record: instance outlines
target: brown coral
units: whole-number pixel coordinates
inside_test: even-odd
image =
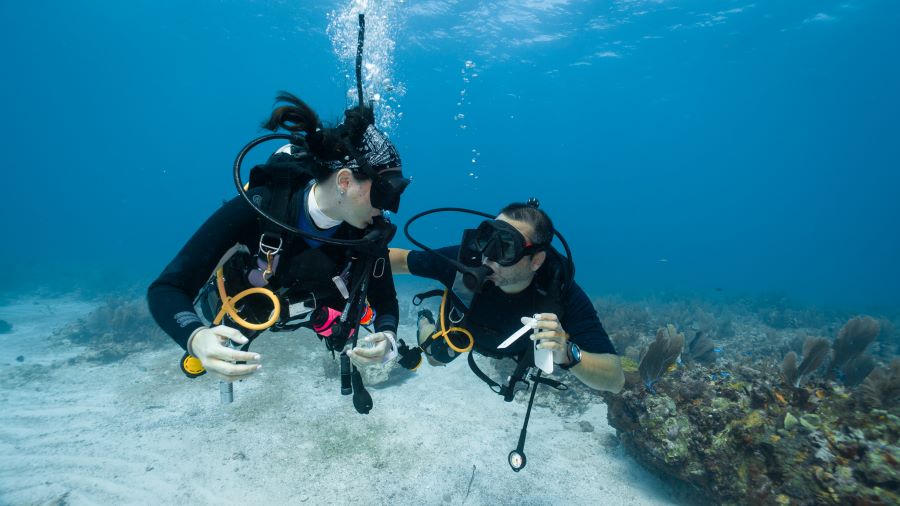
[[[832,361],[829,370],[830,377],[835,377],[840,369],[846,364],[863,353],[868,345],[872,343],[880,332],[880,325],[876,320],[869,316],[851,318],[841,329],[837,337],[832,345],[833,351]]]
[[[900,405],[900,358],[895,358],[891,363],[889,368],[881,369],[877,369],[871,372],[860,387],[860,395],[862,403],[865,407],[872,408],[886,409]]]
[[[874,369],[876,364],[873,358],[868,355],[860,355],[847,363],[842,369],[843,375],[843,383],[851,387],[856,386],[863,382],[866,378]]]
[[[782,364],[782,374],[786,384],[791,385],[796,388],[811,374],[820,367],[827,357],[829,349],[829,342],[823,338],[807,337],[804,343],[803,350],[803,359],[798,367],[796,353],[792,351],[785,358]]]
[[[715,343],[700,331],[697,331],[686,347],[686,352],[682,358],[687,362],[698,362],[710,364],[715,362],[716,358]]]
[[[639,366],[639,370],[643,384],[649,390],[655,393],[653,386],[667,369],[675,363],[684,346],[684,334],[678,333],[674,325],[669,324],[665,328],[658,329],[656,340],[648,348],[644,354]]]

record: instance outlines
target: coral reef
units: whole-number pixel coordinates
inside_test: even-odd
[[[74,323],[58,331],[56,336],[61,343],[88,347],[88,351],[78,359],[103,363],[115,362],[133,353],[146,350],[166,342],[167,337],[153,320],[143,299],[130,299],[128,300],[112,300]]]
[[[629,356],[623,358],[627,387],[619,394],[603,393],[608,405],[608,417],[626,450],[646,467],[689,487],[693,501],[720,504],[900,504],[900,359],[894,359],[889,366],[877,366],[891,357],[862,354],[877,336],[878,321],[869,317],[854,317],[841,326],[839,316],[797,309],[779,313],[794,315],[790,323],[776,329],[771,325],[773,316],[760,313],[753,317],[736,310],[730,320],[736,333],[730,338],[717,333],[714,347],[724,350],[713,363],[695,359],[695,351],[707,350],[709,343],[694,343],[704,334],[696,335],[685,347],[681,362],[662,360],[676,335],[674,326],[665,326],[650,343],[639,368]],[[895,349],[889,341],[879,351]],[[636,334],[644,334],[646,323],[642,323]],[[834,340],[809,335],[836,336]]]
[[[12,324],[4,320],[0,320],[0,334],[12,333]]]

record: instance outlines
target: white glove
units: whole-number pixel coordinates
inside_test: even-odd
[[[260,369],[260,355],[255,353],[241,351],[228,346],[229,341],[242,345],[247,343],[248,339],[237,330],[223,325],[210,328],[201,327],[194,332],[188,342],[188,347],[192,354],[200,360],[206,370],[216,376],[226,381],[235,381],[243,379]],[[240,361],[247,362],[246,364],[235,364]]]
[[[359,368],[388,362],[396,358],[398,354],[395,334],[391,331],[383,331],[366,336],[360,344],[365,344],[365,347],[359,345],[348,352],[348,356],[353,364]]]

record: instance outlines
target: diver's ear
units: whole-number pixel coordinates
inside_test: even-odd
[[[339,193],[342,194],[346,193],[352,181],[352,177],[351,170],[344,168],[339,170],[335,178],[335,182]]]
[[[532,256],[531,267],[531,271],[536,272],[541,267],[546,260],[547,256],[546,251],[540,251]]]

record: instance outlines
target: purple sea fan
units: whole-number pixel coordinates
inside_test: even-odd
[[[828,354],[829,348],[829,341],[823,338],[807,337],[804,343],[803,350],[803,359],[799,365],[796,364],[797,357],[795,353],[791,352],[786,356],[782,365],[782,373],[786,383],[797,389],[805,378],[818,369],[825,360]]]
[[[869,316],[851,318],[841,329],[832,345],[833,353],[832,361],[829,367],[829,373],[833,378],[841,368],[850,361],[863,353],[867,346],[873,342],[880,332],[880,325],[876,320]]]
[[[648,348],[644,354],[639,366],[639,370],[643,384],[651,393],[655,393],[653,386],[670,366],[674,365],[684,346],[684,334],[678,333],[674,325],[669,324],[664,328],[659,329],[655,340]]]
[[[881,369],[876,369],[870,373],[860,387],[860,393],[862,404],[868,408],[872,408],[887,409],[900,404],[900,358],[895,358],[891,363],[889,368]]]

